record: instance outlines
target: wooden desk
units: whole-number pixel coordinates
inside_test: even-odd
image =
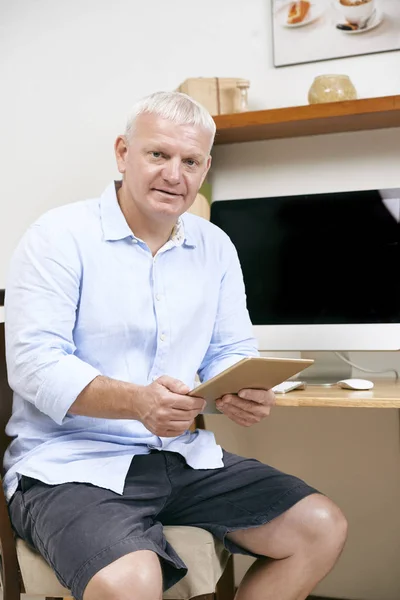
[[[309,386],[304,390],[296,390],[283,394],[276,394],[276,406],[313,407],[376,408],[400,408],[400,381],[380,379],[382,380],[375,380],[375,384],[373,389],[366,391],[356,391],[343,389],[338,387]]]

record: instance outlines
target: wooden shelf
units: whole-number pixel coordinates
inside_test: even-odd
[[[284,108],[215,116],[214,118],[217,128],[215,145],[253,141],[326,134],[387,128],[400,126],[400,95],[384,97]]]

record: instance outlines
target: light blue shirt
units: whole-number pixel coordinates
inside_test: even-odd
[[[26,232],[12,258],[6,290],[5,313],[7,358],[9,381],[14,393],[13,412],[6,431],[9,436],[16,436],[6,452],[4,487],[9,499],[16,489],[19,473],[49,483],[86,482],[121,493],[133,455],[149,453],[151,449],[179,452],[192,468],[217,468],[223,466],[221,449],[210,431],[189,432],[174,438],[161,438],[152,434],[140,421],[94,418],[69,414],[68,410],[82,390],[98,375],[146,386],[165,373],[193,387],[197,371],[201,381],[207,380],[244,357],[258,355],[246,306],[243,279],[235,248],[224,232],[204,219],[184,213],[174,234],[154,257],[145,243],[133,235],[119,206],[113,181],[100,198],[70,204],[47,212]]]

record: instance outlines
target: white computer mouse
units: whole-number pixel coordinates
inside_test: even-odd
[[[368,380],[355,378],[349,378],[351,379],[346,379],[338,381],[337,384],[342,388],[356,390],[368,390],[373,388],[374,386],[373,382]]]

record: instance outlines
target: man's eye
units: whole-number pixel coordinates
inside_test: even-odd
[[[161,156],[161,152],[156,151],[152,151],[151,153],[154,158],[160,158]]]
[[[186,162],[187,165],[188,163],[188,166],[195,166],[196,162],[195,160],[191,159],[187,159]]]

